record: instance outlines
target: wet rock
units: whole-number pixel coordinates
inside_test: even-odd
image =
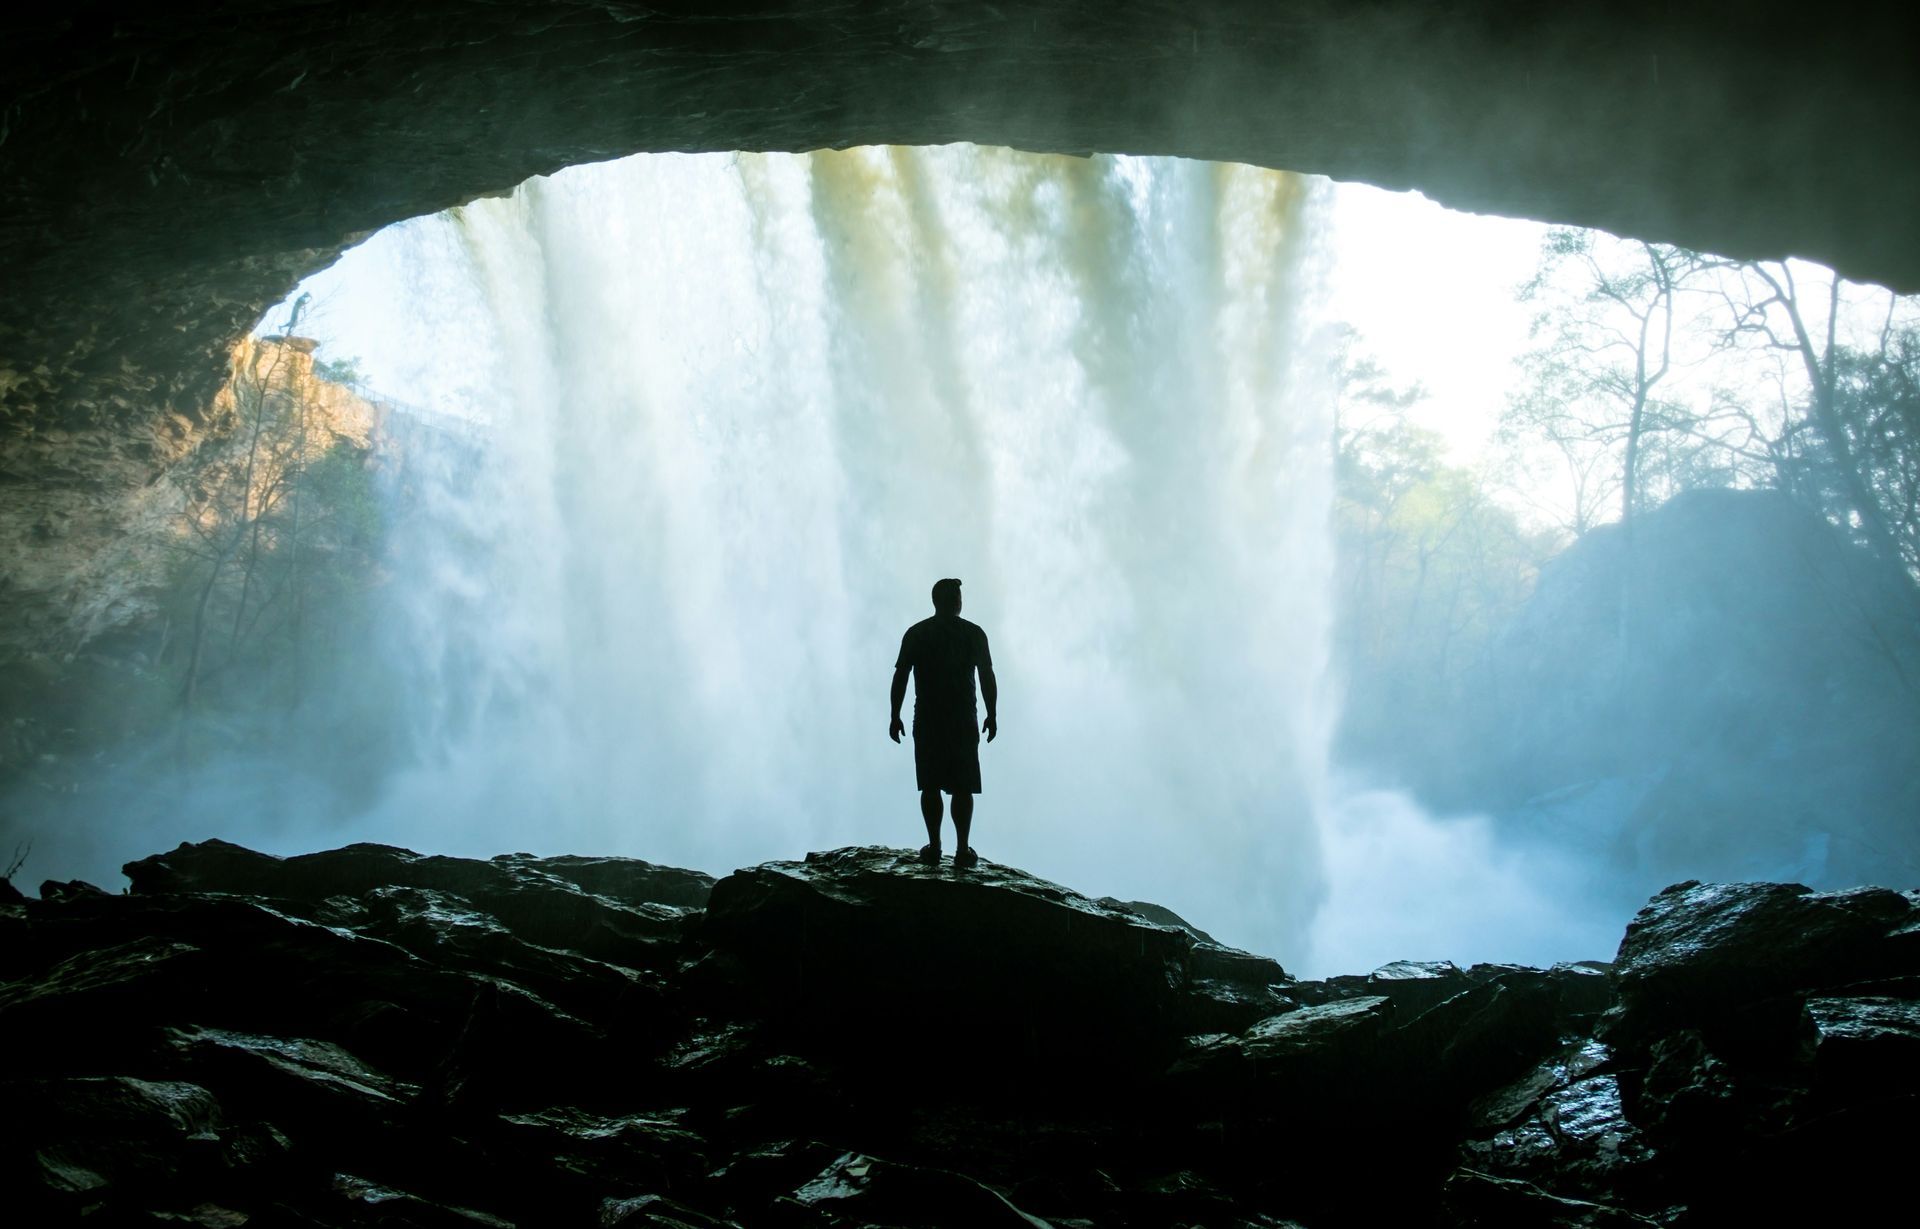
[[[180,1018],[197,1003],[214,967],[196,946],[154,937],[144,937],[69,955],[41,972],[0,984],[0,1050],[29,1054],[48,1064],[76,1063],[91,1066],[142,1049],[155,1022]]]
[[[1563,1045],[1577,1029],[1566,1010],[1558,978],[1539,969],[1504,970],[1404,1022],[1387,1041],[1388,1066],[1403,1073],[1403,1080],[1418,1080],[1428,1101],[1457,1107],[1518,1075]]]
[[[1863,1099],[1920,1098],[1920,1001],[1879,997],[1814,997],[1807,1001],[1806,1010],[1812,1026],[1812,1061],[1816,1093],[1828,1102],[1852,1103]]]
[[[568,1213],[586,1221],[606,1215],[606,1204],[616,1200],[609,1192],[623,1192],[616,1198],[630,1202],[642,1195],[675,1195],[700,1189],[711,1166],[707,1143],[673,1114],[630,1114],[605,1116],[570,1106],[555,1107],[503,1116],[482,1133],[489,1153],[524,1158],[541,1176],[538,1183],[547,1213],[560,1220]],[[633,1224],[653,1223],[641,1218]],[[636,1207],[622,1214],[637,1214]]]
[[[1284,986],[1209,978],[1196,978],[1189,983],[1182,1006],[1183,1024],[1187,1028],[1214,1031],[1239,1031],[1262,1019],[1288,1011],[1301,1006],[1283,992]]]
[[[1018,1209],[1003,1196],[962,1175],[939,1169],[897,1164],[850,1152],[835,1159],[819,1174],[793,1192],[792,1201],[800,1207],[820,1211],[855,1225],[908,1225],[944,1229],[1050,1229],[1047,1222]]]
[[[1132,913],[1156,925],[1187,931],[1197,942],[1220,946],[1213,936],[1192,925],[1173,910],[1151,902],[1135,901],[1124,901],[1111,897],[1102,897],[1096,902],[1105,908]]]
[[[228,1172],[260,1160],[275,1147],[263,1138],[231,1129],[213,1095],[203,1086],[182,1081],[149,1080],[119,1075],[19,1080],[4,1085],[11,1141],[0,1164],[9,1202],[40,1215],[104,1216],[149,1203],[181,1203]]]
[[[1262,1117],[1273,1106],[1326,1097],[1333,1099],[1326,1112],[1341,1119],[1376,1101],[1395,1076],[1374,1063],[1377,1044],[1395,1016],[1394,1004],[1384,996],[1370,996],[1301,1007],[1262,1019],[1239,1035],[1205,1034],[1186,1037],[1166,1073],[1174,1089],[1192,1105],[1230,1107],[1236,1113]]]
[[[1877,977],[1920,971],[1907,966],[1916,953],[1897,936],[1916,921],[1916,906],[1910,897],[1881,887],[1819,893],[1795,884],[1683,884],[1668,888],[1650,901],[1629,924],[1615,966],[1620,1003],[1606,1029],[1614,1043],[1634,1049],[1679,1028],[1743,1027],[1742,1014],[1765,1000]]]
[[[1733,1068],[1710,1050],[1697,1029],[1677,1032],[1654,1043],[1649,1049],[1647,1065],[1636,1096],[1639,1122],[1658,1137],[1684,1139],[1734,1130],[1743,1125],[1758,1126],[1749,1120],[1754,1107],[1740,1089]]]
[[[738,1229],[736,1222],[722,1220],[684,1206],[658,1195],[643,1195],[638,1197],[605,1200],[601,1206],[598,1222],[602,1229]]]
[[[568,855],[538,858],[525,854],[512,854],[493,859],[494,863],[529,870],[563,879],[590,893],[631,905],[656,904],[686,908],[705,908],[715,880],[701,872],[655,864],[638,859]]]
[[[342,1173],[335,1176],[331,1185],[332,1199],[325,1204],[323,1214],[332,1213],[343,1216],[342,1220],[321,1222],[357,1226],[404,1226],[408,1229],[514,1229],[513,1222],[485,1213],[437,1202],[351,1174]]]
[[[707,876],[632,860],[576,858],[540,859],[517,853],[488,861],[416,854],[396,847],[366,844],[282,859],[216,840],[191,844],[125,866],[134,893],[239,893],[317,906],[336,896],[357,897],[385,888],[410,886],[464,897],[527,942],[564,948],[598,959],[639,967],[650,967],[667,958],[661,947],[679,937],[688,907],[678,902],[698,898]],[[623,894],[617,897],[586,889],[585,882]]]
[[[215,843],[136,863],[141,887],[129,896],[77,892],[0,908],[0,1047],[18,1059],[0,1097],[32,1147],[0,1156],[0,1177],[45,1224],[592,1225],[852,1228],[913,1225],[1318,1226],[1418,1223],[1605,1226],[1846,1221],[1899,1197],[1920,1089],[1920,990],[1913,896],[1886,892],[1814,893],[1788,885],[1681,886],[1653,901],[1623,945],[1618,977],[1598,962],[1551,968],[1397,962],[1364,975],[1297,983],[1270,960],[1222,947],[1143,905],[1095,901],[1006,867],[933,871],[898,851],[854,848],[745,870],[716,884],[706,914],[643,896],[698,893],[700,882],[615,859],[432,859],[372,845],[283,860]],[[608,960],[608,934],[652,910],[665,926]],[[1359,1158],[1373,1178],[1355,1199]]]
[[[1556,964],[1549,972],[1560,992],[1562,1010],[1571,1018],[1597,1017],[1613,1004],[1616,992],[1613,965],[1595,960]]]
[[[1632,1194],[1631,1207],[1643,1204],[1653,1180],[1648,1172],[1656,1155],[1638,1127],[1626,1116],[1617,1076],[1599,1070],[1571,1080],[1540,1097],[1518,1124],[1462,1146],[1468,1168],[1483,1173],[1535,1182],[1561,1196],[1605,1202],[1618,1201],[1624,1191]]]
[[[1388,996],[1401,1010],[1417,1014],[1469,988],[1476,983],[1450,961],[1396,961],[1383,966],[1366,977],[1362,993]]]
[[[110,894],[93,884],[80,880],[62,881],[47,880],[40,885],[39,895],[42,900],[60,902],[91,897],[104,897]]]
[[[393,1120],[418,1096],[419,1089],[378,1072],[336,1044],[306,1038],[262,1036],[217,1029],[191,1028],[173,1031],[169,1043],[182,1070],[211,1085],[230,1091],[237,1108],[295,1134],[314,1130],[337,1138],[374,1133]]]
[[[1195,941],[1186,931],[1157,925],[1008,867],[985,862],[966,872],[924,867],[904,851],[861,847],[738,871],[717,883],[698,937],[734,964],[734,984],[774,1010],[776,1022],[830,1048],[899,1055],[920,1049],[930,1021],[944,1034],[970,1038],[958,1060],[1056,1075],[1145,1067],[1168,1052],[1180,1033]]]
[[[746,1148],[710,1175],[709,1186],[740,1216],[752,1221],[764,1218],[776,1201],[788,1200],[791,1193],[824,1172],[841,1153],[832,1146],[815,1140],[787,1140]]]
[[[1247,1030],[1242,1039],[1243,1049],[1257,1068],[1285,1068],[1304,1062],[1325,1063],[1354,1055],[1379,1036],[1396,1013],[1392,1000],[1383,996],[1368,996],[1306,1008],[1264,1019]]]
[[[526,942],[490,913],[453,893],[421,888],[387,887],[364,892],[357,900],[361,912],[345,916],[355,931],[393,943],[436,966],[505,977],[571,1010],[613,1015],[628,1009],[644,1010],[657,996],[657,984],[622,966],[584,957],[569,950]]]
[[[636,859],[568,856],[541,858],[520,852],[483,860],[434,855],[425,856],[397,847],[364,843],[285,859],[219,840],[183,844],[174,850],[128,864],[125,870],[136,892],[228,891],[312,902],[337,894],[357,895],[377,887],[408,886],[440,889],[471,897],[502,894],[520,883],[550,879],[628,905],[652,904],[695,908],[703,906],[714,880],[699,872],[661,866]]]
[[[1479,1097],[1470,1106],[1467,1124],[1469,1130],[1486,1136],[1512,1125],[1535,1109],[1543,1097],[1589,1075],[1610,1059],[1605,1046],[1589,1039],[1583,1039],[1569,1045],[1516,1080]]]
[[[1671,1222],[1600,1203],[1555,1194],[1525,1180],[1500,1177],[1464,1168],[1449,1176],[1443,1193],[1450,1224],[1477,1229],[1651,1229]]]

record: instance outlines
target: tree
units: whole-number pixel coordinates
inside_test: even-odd
[[[1725,310],[1718,343],[1727,352],[1765,351],[1787,358],[1787,371],[1776,377],[1783,403],[1803,407],[1774,447],[1783,486],[1822,510],[1878,554],[1913,571],[1917,564],[1910,544],[1903,546],[1896,528],[1911,512],[1903,468],[1920,442],[1909,402],[1915,331],[1911,318],[1900,324],[1901,300],[1889,292],[1882,327],[1865,345],[1848,344],[1840,329],[1848,305],[1841,278],[1828,271],[1811,271],[1811,287],[1790,262],[1751,262],[1739,265],[1720,282],[1719,296]]]
[[[370,543],[377,524],[367,474],[367,440],[343,424],[338,388],[316,375],[312,343],[290,335],[299,315],[299,304],[278,337],[244,341],[236,354],[232,378],[219,401],[215,437],[198,451],[185,479],[187,494],[178,546],[186,566],[181,583],[191,595],[179,701],[190,712],[210,671],[239,664],[253,648],[270,645],[268,665],[286,665],[295,701],[303,688],[309,606],[318,591],[336,590],[343,573],[371,573]]]
[[[1841,347],[1833,362],[1831,409],[1834,428],[1847,443],[1847,458],[1875,507],[1887,544],[1910,574],[1920,577],[1920,327],[1885,328],[1876,351]]]
[[[1683,249],[1653,243],[1612,241],[1589,232],[1559,229],[1549,232],[1538,273],[1522,290],[1522,298],[1543,305],[1532,329],[1537,345],[1521,360],[1530,378],[1528,389],[1513,399],[1503,417],[1503,433],[1510,445],[1543,441],[1565,469],[1572,500],[1562,523],[1578,537],[1600,521],[1605,505],[1617,500],[1620,520],[1627,524],[1646,502],[1645,468],[1649,456],[1667,457],[1662,434],[1687,431],[1694,416],[1680,402],[1658,395],[1680,361],[1687,313],[1680,299],[1710,263]]]
[[[1375,364],[1359,356],[1350,334],[1339,380],[1334,528],[1339,562],[1339,646],[1348,688],[1342,738],[1349,755],[1393,761],[1433,779],[1446,774],[1459,756],[1448,738],[1470,728],[1461,718],[1497,689],[1490,673],[1495,638],[1529,594],[1538,566],[1553,549],[1553,534],[1526,528],[1497,498],[1488,476],[1448,462],[1441,437],[1407,420],[1424,395],[1418,385],[1395,387]],[[1410,748],[1427,749],[1431,758],[1414,765]]]

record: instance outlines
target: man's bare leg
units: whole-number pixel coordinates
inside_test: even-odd
[[[938,856],[941,842],[942,805],[940,792],[936,789],[922,791],[920,800],[922,813],[928,835],[928,844],[934,857]],[[956,824],[959,819],[956,812]],[[964,847],[964,836],[961,841]]]
[[[969,837],[974,798],[971,793],[962,791],[953,793],[950,807],[956,833],[956,860],[964,856],[970,850]]]

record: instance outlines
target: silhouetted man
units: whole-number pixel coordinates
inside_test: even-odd
[[[905,730],[900,715],[910,673],[916,686],[913,725],[916,776],[929,843],[919,851],[922,861],[936,865],[941,855],[942,790],[949,792],[956,837],[955,866],[966,867],[978,860],[968,841],[975,794],[981,791],[978,748],[982,730],[990,743],[996,735],[997,684],[992,668],[986,634],[979,626],[959,617],[962,604],[960,580],[943,578],[932,587],[933,616],[910,627],[903,637],[891,685],[890,737],[897,743]],[[977,728],[973,674],[977,668],[986,710],[985,722]]]

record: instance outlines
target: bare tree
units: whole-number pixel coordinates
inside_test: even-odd
[[[1824,467],[1840,500],[1838,519],[1858,534],[1868,547],[1883,557],[1913,567],[1891,527],[1882,494],[1900,500],[1897,491],[1877,491],[1868,445],[1865,456],[1856,431],[1905,426],[1900,413],[1874,424],[1874,413],[1843,404],[1842,370],[1861,375],[1898,366],[1893,349],[1904,333],[1895,326],[1898,299],[1891,294],[1875,348],[1848,347],[1839,338],[1844,304],[1842,279],[1828,271],[1808,286],[1789,262],[1751,262],[1736,267],[1732,276],[1721,279],[1719,296],[1726,310],[1719,343],[1728,350],[1757,347],[1786,357],[1799,370],[1798,393],[1804,404],[1803,427],[1811,427],[1819,448],[1788,452],[1797,432],[1784,430],[1780,458],[1802,472],[1810,461]],[[1782,380],[1782,399],[1794,396]],[[1803,483],[1805,477],[1797,473],[1791,481]]]
[[[1668,245],[1607,240],[1588,231],[1550,231],[1539,272],[1522,290],[1522,298],[1542,305],[1533,330],[1537,345],[1521,360],[1530,376],[1530,388],[1511,402],[1502,421],[1508,440],[1541,439],[1559,455],[1571,481],[1574,500],[1568,528],[1582,535],[1597,522],[1603,503],[1618,499],[1620,521],[1628,524],[1645,502],[1644,468],[1652,436],[1689,428],[1694,416],[1685,407],[1657,395],[1680,361],[1682,309],[1680,297],[1709,265],[1695,254]]]
[[[278,337],[248,343],[238,359],[225,402],[230,417],[220,439],[203,448],[189,479],[182,550],[197,566],[181,691],[182,707],[192,709],[217,644],[221,664],[232,664],[269,618],[291,629],[296,694],[306,613],[308,560],[317,541],[340,511],[337,500],[313,497],[314,475],[323,472],[339,441],[316,407],[321,387],[306,356],[312,345],[291,337],[305,300],[298,301]],[[216,609],[223,631],[215,633]]]

